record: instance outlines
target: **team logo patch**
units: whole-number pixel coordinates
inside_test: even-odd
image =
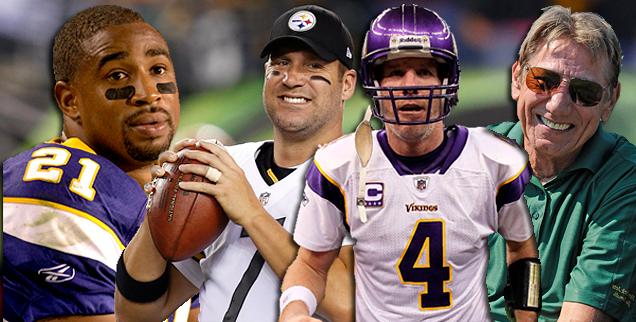
[[[303,10],[297,12],[291,16],[288,22],[288,27],[292,30],[298,32],[302,32],[307,31],[311,29],[315,26],[316,22],[316,18],[314,14],[308,11]]]
[[[384,188],[383,183],[375,182],[366,183],[365,196],[365,207],[383,207],[383,200]]]
[[[74,278],[75,274],[75,270],[67,264],[62,264],[49,268],[45,268],[38,270],[38,275],[45,276],[45,281],[49,283],[60,283],[68,281]]]
[[[427,188],[428,184],[430,178],[427,176],[420,176],[413,178],[414,187],[419,191],[423,191]]]
[[[262,206],[266,206],[269,200],[271,194],[268,192],[264,192],[260,194],[259,199],[260,202]]]

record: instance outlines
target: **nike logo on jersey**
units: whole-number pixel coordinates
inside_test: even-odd
[[[38,270],[38,275],[45,276],[45,281],[49,283],[60,283],[68,281],[74,278],[75,274],[75,270],[67,264],[62,264],[49,268],[45,268]]]

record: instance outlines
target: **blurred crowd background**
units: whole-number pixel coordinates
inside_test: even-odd
[[[93,5],[109,3],[123,5],[137,10],[164,35],[169,44],[176,68],[182,104],[182,118],[177,138],[196,136],[220,138],[227,142],[241,142],[266,138],[271,135],[271,127],[263,110],[261,100],[263,60],[259,58],[260,50],[267,41],[271,24],[282,13],[293,6],[310,3],[321,5],[338,13],[353,34],[359,57],[363,34],[372,17],[387,7],[398,5],[403,2],[378,0],[366,1],[331,0],[301,1],[279,0],[205,0],[166,1],[150,0],[123,1],[26,0],[1,0],[0,6],[0,158],[5,158],[38,142],[59,135],[60,119],[52,97],[51,46],[53,36],[66,18],[80,10]],[[622,96],[607,126],[636,142],[636,63],[636,24],[633,19],[636,3],[630,0],[535,1],[531,0],[475,0],[443,1],[432,0],[413,2],[435,10],[447,20],[457,39],[461,64],[460,101],[447,124],[483,125],[504,120],[514,120],[514,106],[510,98],[510,68],[522,39],[533,21],[544,7],[554,4],[570,7],[575,11],[592,11],[600,14],[613,26],[620,39],[624,54],[623,72],[621,76]],[[345,118],[345,131],[352,131],[368,102],[359,89],[356,97],[347,104]]]

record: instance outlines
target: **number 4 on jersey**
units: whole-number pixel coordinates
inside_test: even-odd
[[[403,253],[396,266],[399,277],[404,284],[414,284],[424,286],[424,291],[419,293],[419,307],[423,310],[430,310],[451,308],[452,302],[452,292],[446,289],[445,284],[451,280],[452,274],[451,267],[446,263],[445,252],[445,222],[439,219],[434,219],[430,220],[419,220],[414,227],[411,237],[403,252]]]

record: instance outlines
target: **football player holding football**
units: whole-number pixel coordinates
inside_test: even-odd
[[[456,103],[459,83],[459,65],[454,37],[445,21],[435,12],[416,5],[404,5],[385,10],[373,20],[364,40],[361,61],[361,75],[363,86],[373,101],[372,114],[384,122],[385,130],[372,131],[369,125],[370,111],[355,133],[339,139],[319,149],[308,171],[305,198],[300,208],[293,239],[300,245],[298,256],[285,275],[281,300],[281,321],[314,321],[309,316],[323,297],[327,271],[338,254],[343,237],[349,232],[354,241],[356,319],[360,321],[490,321],[485,278],[488,256],[487,237],[497,230],[506,238],[510,303],[518,320],[536,320],[540,306],[539,281],[539,263],[530,220],[523,196],[524,187],[530,176],[526,154],[523,150],[483,128],[445,127],[443,121]]]
[[[298,250],[290,235],[301,199],[305,173],[318,146],[341,136],[344,102],[353,95],[357,77],[353,65],[353,43],[349,32],[336,14],[318,6],[309,5],[294,8],[281,15],[274,23],[269,41],[260,55],[266,57],[263,102],[274,129],[274,140],[242,144],[225,148],[203,140],[199,145],[209,151],[191,150],[183,154],[204,164],[181,165],[181,171],[206,176],[214,183],[181,182],[181,188],[214,195],[231,221],[218,239],[205,249],[198,260],[191,259],[170,265],[158,253],[145,222],[122,256],[118,277],[117,312],[123,321],[158,320],[200,289],[201,321],[277,321],[281,279]],[[340,258],[332,265],[326,299],[318,312],[332,320],[345,321],[353,320],[353,287],[351,267],[351,246],[344,246]],[[183,141],[175,150],[192,146],[195,141]],[[175,162],[174,153],[164,158]]]

